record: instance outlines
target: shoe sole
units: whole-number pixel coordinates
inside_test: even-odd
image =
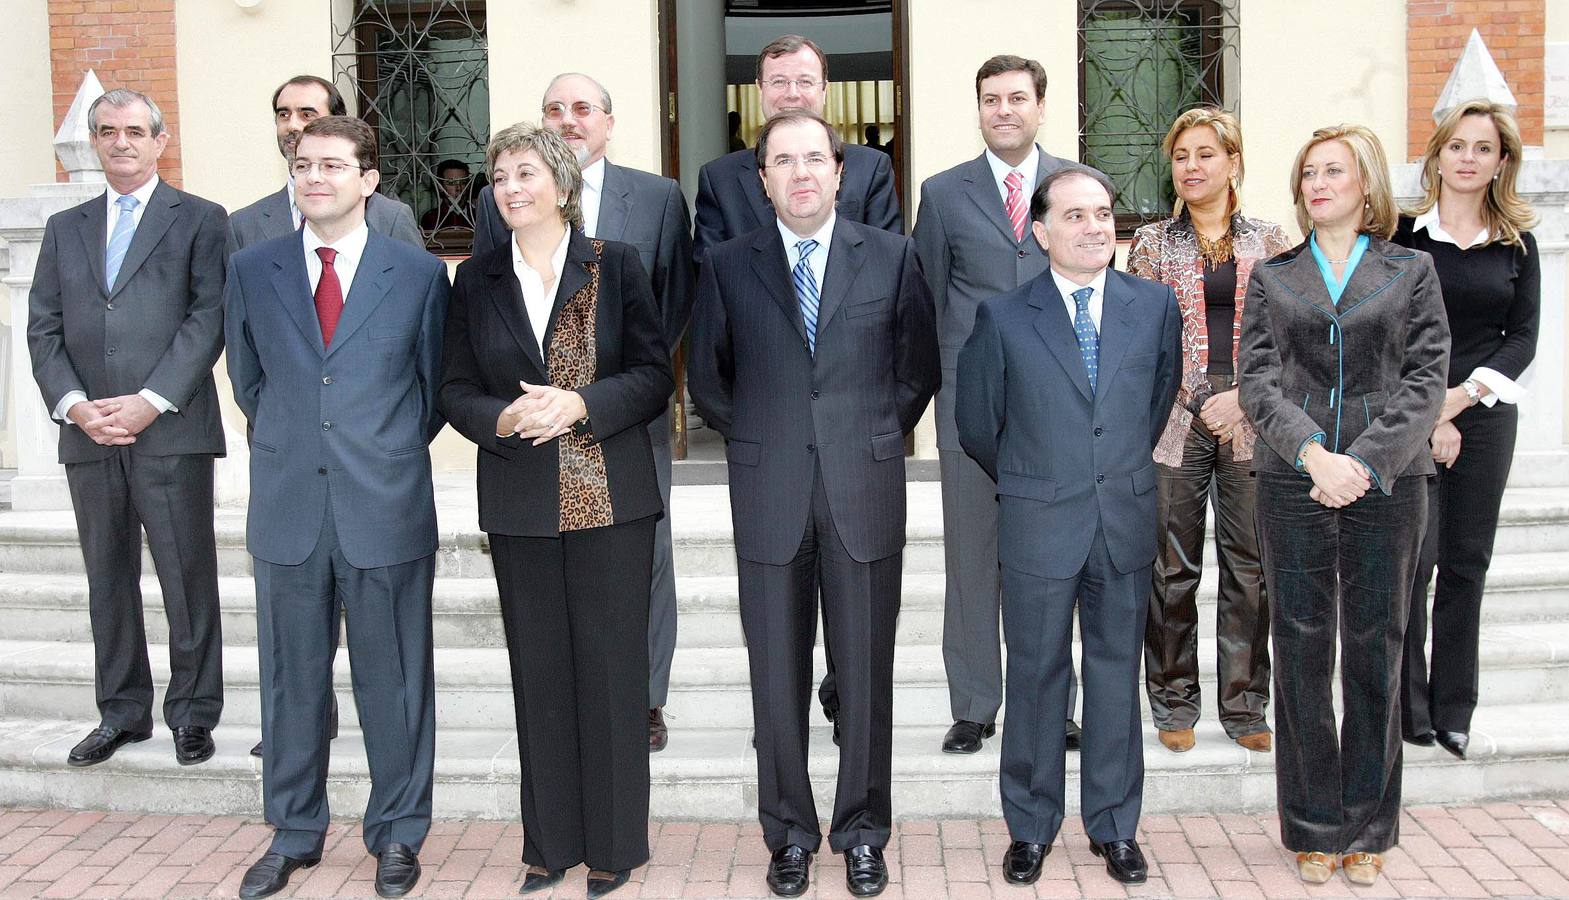
[[[117,748],[101,758],[88,760],[78,760],[68,756],[67,762],[68,766],[79,768],[85,768],[105,762],[112,758],[119,748]],[[152,733],[130,737],[121,746],[127,744],[140,743],[151,739]]]

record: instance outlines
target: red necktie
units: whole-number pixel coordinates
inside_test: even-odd
[[[1022,192],[1022,175],[1016,171],[1010,171],[1005,177],[1004,182],[1007,192],[1005,203],[1005,208],[1016,238],[1016,242],[1022,240],[1024,235],[1027,217],[1027,211]]]
[[[338,252],[330,247],[320,247],[315,250],[322,263],[322,272],[314,295],[315,305],[318,316],[324,344],[329,347],[342,312],[344,301],[340,283],[333,264]]]

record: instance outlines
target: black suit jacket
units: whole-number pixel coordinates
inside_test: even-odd
[[[546,538],[560,533],[559,453],[556,440],[536,447],[516,436],[499,438],[494,431],[499,414],[522,393],[518,383],[550,384],[540,343],[550,348],[562,302],[590,283],[598,269],[598,289],[595,320],[596,378],[578,391],[588,410],[591,439],[602,446],[614,520],[619,523],[658,514],[663,510],[647,429],[643,425],[661,412],[674,384],[648,277],[631,246],[605,241],[602,257],[596,257],[590,239],[573,230],[545,340],[536,341],[513,269],[510,246],[504,245],[458,266],[449,302],[438,409],[450,424],[478,446],[477,472],[480,528],[489,533]]]
[[[736,549],[742,559],[781,566],[794,556],[805,532],[815,468],[819,467],[836,526],[851,557],[866,563],[899,552],[905,541],[904,434],[913,429],[941,380],[932,300],[910,239],[839,218],[835,226],[821,292],[815,357],[808,349],[805,330],[776,221],[713,249],[701,273],[687,373],[690,393],[704,420],[726,437]]]
[[[128,448],[134,453],[155,455],[224,454],[225,445],[212,370],[223,347],[223,298],[226,258],[227,217],[221,206],[159,182],[150,197],[112,290],[103,287],[108,215],[103,194],[52,216],[47,222],[29,298],[28,341],[35,377],[50,411],[71,391],[82,391],[91,399],[132,394],[148,388],[176,407],[155,419]],[[107,458],[116,448],[97,445],[78,428],[62,426],[57,453],[62,464]]]
[[[696,211],[694,243],[695,260],[700,264],[704,253],[719,244],[775,222],[775,212],[764,191],[754,151],[747,149],[730,153],[707,163],[700,169]],[[904,225],[893,183],[891,159],[887,154],[861,145],[846,144],[844,166],[836,202],[838,221],[854,221],[897,234],[903,234]]]

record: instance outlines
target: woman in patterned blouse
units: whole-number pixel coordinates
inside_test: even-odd
[[[1272,740],[1264,713],[1269,695],[1268,627],[1254,518],[1255,488],[1251,470],[1256,434],[1238,406],[1235,357],[1244,300],[1252,266],[1290,247],[1280,226],[1241,215],[1238,193],[1244,170],[1240,126],[1233,115],[1213,108],[1196,108],[1179,115],[1163,141],[1177,198],[1174,217],[1142,227],[1134,235],[1127,270],[1133,275],[1167,283],[1175,290],[1183,318],[1183,378],[1168,424],[1156,448],[1161,549],[1155,564],[1145,646],[1146,689],[1162,745],[1177,753],[1192,749],[1200,707],[1197,596],[1202,567],[1206,503],[1214,484],[1219,578],[1217,605],[1218,711],[1227,735],[1251,751],[1269,752]]]

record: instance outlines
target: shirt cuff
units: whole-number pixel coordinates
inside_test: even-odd
[[[1470,374],[1470,379],[1487,387],[1491,393],[1479,399],[1484,406],[1491,407],[1500,402],[1516,404],[1527,394],[1525,388],[1507,376],[1493,369],[1486,367],[1478,367]]]
[[[60,401],[51,414],[55,420],[68,424],[75,424],[66,416],[69,409],[77,403],[89,400],[84,392],[78,390],[68,392]]]
[[[175,406],[160,395],[148,388],[144,388],[139,391],[139,396],[148,401],[160,414],[170,412],[180,412]]]
[[[1319,431],[1302,441],[1295,456],[1295,460],[1294,464],[1297,471],[1305,473],[1305,469],[1303,464],[1302,455],[1306,448],[1310,443],[1317,442],[1321,445],[1326,436],[1325,431]]]

